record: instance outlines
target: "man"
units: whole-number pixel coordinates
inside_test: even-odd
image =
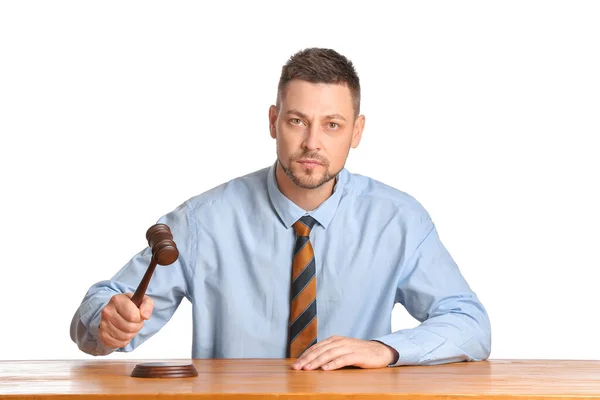
[[[191,199],[158,221],[170,226],[181,256],[173,265],[156,270],[139,310],[130,300],[152,257],[148,248],[140,252],[111,279],[92,285],[71,323],[71,338],[88,354],[103,355],[115,351],[131,351],[157,332],[170,318],[184,297],[193,303],[193,358],[297,357],[291,368],[332,370],[351,365],[365,368],[480,360],[489,357],[491,341],[488,315],[440,240],[430,216],[413,197],[367,177],[351,173],[343,168],[350,149],[359,146],[366,118],[360,114],[360,81],[350,60],[332,50],[312,48],[294,54],[282,69],[276,104],[269,109],[270,134],[276,140],[277,160],[272,166],[231,181]],[[421,323],[418,327],[391,332],[391,313],[395,303],[400,303]]]

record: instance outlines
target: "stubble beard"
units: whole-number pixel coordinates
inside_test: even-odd
[[[294,184],[304,189],[317,189],[337,176],[341,170],[332,175],[328,160],[313,152],[305,152],[301,154],[292,156],[288,159],[288,168],[281,161],[278,153],[277,155],[277,159],[282,169]],[[323,165],[324,171],[320,177],[316,177],[317,173],[309,169],[306,171],[307,177],[298,177],[292,170],[291,165],[296,161],[304,158],[318,160]]]

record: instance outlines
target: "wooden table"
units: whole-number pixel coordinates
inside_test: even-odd
[[[202,398],[233,399],[277,399],[295,398],[326,399],[391,398],[428,400],[437,399],[451,400],[464,399],[503,399],[510,400],[547,398],[555,400],[571,398],[600,399],[600,361],[496,360],[471,363],[459,363],[435,366],[404,367],[364,370],[352,368],[335,371],[295,371],[290,369],[291,360],[264,359],[256,360],[192,360],[199,374],[193,378],[165,379],[131,378],[130,374],[137,362],[106,359],[89,361],[0,361],[0,399],[88,399],[105,400],[114,398],[123,399],[163,399],[168,400]]]

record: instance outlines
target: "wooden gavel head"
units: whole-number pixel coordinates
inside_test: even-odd
[[[131,298],[132,302],[139,308],[153,273],[156,265],[169,265],[175,262],[179,255],[178,250],[169,227],[164,224],[156,224],[147,229],[146,238],[151,249],[152,257],[150,264],[146,272],[134,294]]]
[[[146,238],[152,251],[152,255],[157,264],[162,265],[169,265],[176,261],[179,255],[178,250],[169,227],[164,224],[155,224],[149,228],[146,234]]]

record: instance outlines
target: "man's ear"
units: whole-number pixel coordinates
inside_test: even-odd
[[[276,126],[278,115],[278,111],[276,106],[275,105],[271,105],[269,109],[269,128],[271,137],[274,139],[276,138]]]
[[[364,115],[359,115],[355,121],[353,131],[351,146],[352,148],[356,148],[359,144],[361,140],[365,124],[365,119]]]

